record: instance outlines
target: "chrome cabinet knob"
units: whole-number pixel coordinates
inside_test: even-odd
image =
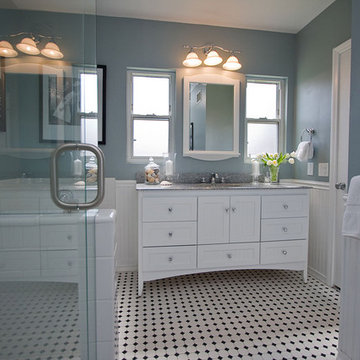
[[[237,207],[232,207],[232,212],[235,213],[237,209],[235,208]]]
[[[72,239],[72,235],[68,235],[67,238],[69,240],[71,240]]]
[[[70,268],[73,264],[73,262],[71,261],[67,261],[67,264]]]
[[[341,182],[339,182],[335,184],[335,188],[337,189],[344,190],[346,189],[346,184]]]
[[[230,253],[228,253],[227,256],[228,259],[231,259],[232,258],[232,254]]]
[[[287,251],[286,250],[282,250],[282,253],[283,255],[287,255]]]
[[[283,204],[283,207],[286,211],[288,208],[288,204]]]
[[[171,255],[168,259],[168,261],[170,264],[173,260],[173,258]]]
[[[171,237],[173,236],[173,232],[169,232],[168,234],[170,238]]]
[[[285,226],[283,226],[282,229],[283,232],[288,232],[288,228]]]
[[[228,213],[230,209],[229,208],[225,208],[225,212]]]
[[[170,207],[168,209],[169,213],[172,213],[173,209],[174,208]]]

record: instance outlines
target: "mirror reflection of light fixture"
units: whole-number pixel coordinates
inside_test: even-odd
[[[58,37],[30,33],[24,32],[18,33],[5,36],[10,39],[14,38],[19,40],[14,40],[13,44],[6,40],[0,40],[0,57],[5,57],[9,58],[18,56],[19,54],[14,48],[14,44],[16,44],[16,48],[22,53],[33,56],[39,55],[40,54],[48,58],[53,59],[62,59],[64,56],[59,47],[54,41],[54,39],[62,39]],[[40,44],[40,49],[45,43],[47,38],[47,43],[44,48],[40,51],[38,47]],[[17,41],[23,39],[19,42]]]
[[[233,55],[232,55],[227,59],[226,63],[223,64],[223,68],[226,70],[235,71],[235,70],[239,70],[242,66],[239,62],[237,58]]]
[[[30,38],[26,37],[27,38],[23,38],[20,43],[16,44],[16,48],[22,52],[29,55],[36,55],[40,54],[40,50],[38,49],[36,44],[34,40]]]
[[[183,62],[183,65],[187,67],[196,67],[200,65],[201,65],[202,61],[200,60],[198,56],[193,50],[194,49],[190,49],[189,53],[187,54],[186,58]]]
[[[19,54],[18,53],[8,41],[0,41],[0,56],[5,57],[15,57]]]
[[[233,71],[239,70],[242,66],[239,62],[238,58],[234,55],[241,52],[237,50],[228,50],[216,45],[210,45],[196,46],[184,45],[184,48],[189,50],[185,60],[183,61],[183,65],[187,67],[195,67],[200,66],[202,62],[195,50],[203,50],[203,52],[206,56],[205,60],[203,61],[205,66],[214,66],[218,65],[223,62],[223,58],[219,54],[218,50],[225,53],[229,53],[230,55],[227,60],[223,65],[223,69]]]
[[[209,51],[205,60],[204,59],[204,64],[210,66],[215,66],[221,63],[223,60],[215,50],[210,50],[212,51]]]
[[[45,47],[45,48],[41,50],[41,54],[49,58],[54,59],[60,59],[64,57],[64,56],[57,45],[53,42],[48,42]]]

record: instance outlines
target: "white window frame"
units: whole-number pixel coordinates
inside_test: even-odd
[[[127,113],[127,162],[137,164],[145,164],[149,161],[149,156],[134,156],[133,151],[134,127],[134,119],[149,120],[165,120],[169,121],[169,142],[168,146],[169,152],[173,152],[174,134],[174,116],[175,110],[174,106],[175,100],[175,73],[170,71],[148,70],[135,70],[131,69],[127,71],[127,99],[126,103]],[[141,115],[133,114],[133,76],[157,77],[160,78],[169,78],[169,115],[155,115],[151,114],[147,115]],[[161,161],[163,158],[159,156],[153,157],[155,161]]]
[[[281,77],[275,77],[252,75],[246,75],[246,89],[248,82],[257,83],[266,83],[277,84],[278,89],[277,94],[277,118],[273,119],[261,118],[246,118],[246,107],[245,110],[245,131],[244,152],[244,156],[245,162],[251,162],[252,158],[248,157],[248,133],[248,123],[265,124],[278,124],[278,151],[284,153],[286,148],[286,139],[287,109],[287,101],[288,97],[287,93],[288,89],[287,82],[288,84],[287,78]]]

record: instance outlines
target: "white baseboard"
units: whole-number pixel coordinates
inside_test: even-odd
[[[137,266],[117,266],[116,268],[116,272],[129,272],[138,271]]]
[[[310,275],[311,275],[322,282],[326,284],[327,284],[327,279],[325,275],[320,273],[320,272],[310,267],[308,269]]]
[[[339,360],[354,360],[356,359],[352,359],[349,357],[339,349],[338,350],[338,354],[336,359]]]

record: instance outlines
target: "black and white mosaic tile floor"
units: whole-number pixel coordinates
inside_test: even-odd
[[[71,283],[29,282],[0,282],[0,360],[75,360],[80,360],[80,340],[78,294],[77,284]]]
[[[311,277],[306,285],[302,282],[302,273],[287,271],[269,271],[248,270],[242,271],[215,272],[177,277],[147,283],[142,297],[137,298],[137,274],[133,272],[120,273],[118,278],[117,307],[117,359],[165,359],[172,360],[199,359],[203,360],[226,359],[288,360],[293,359],[335,359],[338,339],[338,307],[339,293]]]

